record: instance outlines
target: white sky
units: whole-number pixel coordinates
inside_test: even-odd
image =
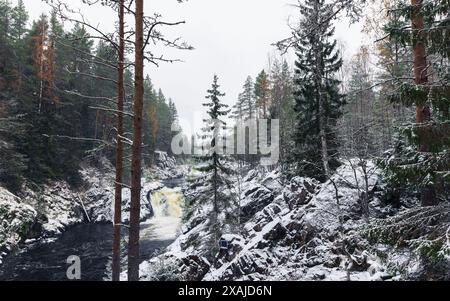
[[[203,111],[202,105],[207,90],[210,86],[215,73],[219,76],[222,91],[226,93],[225,102],[231,105],[235,102],[245,80],[248,75],[256,76],[267,64],[269,54],[276,54],[276,49],[271,45],[275,42],[289,36],[288,19],[295,20],[299,17],[297,10],[289,5],[294,0],[190,0],[186,3],[180,4],[175,0],[145,0],[146,14],[161,13],[167,21],[176,21],[185,20],[186,24],[173,28],[169,28],[165,31],[169,37],[181,37],[195,47],[195,51],[164,51],[164,55],[182,59],[184,63],[163,64],[158,68],[151,65],[146,65],[146,73],[150,75],[155,86],[162,89],[165,95],[175,101],[181,118],[192,123],[201,119],[196,112]],[[362,36],[360,25],[349,26],[348,22],[342,21],[337,24],[337,38],[346,44],[347,50],[346,58],[350,58],[361,45]],[[98,6],[82,11],[91,24],[101,24],[102,27],[111,29],[116,19],[115,14],[108,9]],[[31,20],[35,19],[43,12],[48,10],[46,4],[38,0],[24,0],[29,12]],[[67,2],[73,6],[82,2],[77,0]],[[188,133],[187,124],[182,127]],[[196,130],[201,126],[195,125]]]

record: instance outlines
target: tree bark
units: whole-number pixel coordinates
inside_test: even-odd
[[[140,255],[139,251],[140,225],[140,205],[141,183],[141,169],[142,129],[144,89],[144,31],[143,26],[144,8],[144,4],[143,0],[136,0],[135,3],[136,40],[135,45],[135,88],[134,111],[134,134],[132,150],[131,191],[130,225],[129,234],[128,263],[128,281],[139,281],[139,273]]]
[[[121,271],[120,267],[121,263],[120,257],[121,247],[122,199],[123,167],[123,158],[124,148],[123,144],[124,126],[124,115],[123,117],[125,92],[124,85],[124,53],[125,49],[124,30],[124,0],[119,0],[119,35],[118,66],[118,83],[117,87],[118,91],[117,134],[116,165],[115,201],[113,250],[112,275],[112,281],[120,281],[120,275]]]
[[[323,90],[323,59],[321,56],[321,52],[318,48],[319,40],[317,40],[314,45],[315,55],[315,74],[316,94],[318,105],[319,134],[321,146],[321,152],[322,162],[326,179],[330,179],[331,175],[330,167],[329,163],[328,144],[326,132],[327,128],[327,119],[325,109],[325,102]],[[317,20],[319,23],[319,13],[320,9],[318,1],[314,5],[314,9],[317,16]],[[315,38],[320,40],[320,37]],[[317,26],[321,26],[318,23]]]
[[[423,16],[421,12],[423,0],[410,0],[413,7],[412,12],[412,26],[414,43],[413,48],[413,53],[414,75],[416,85],[424,85],[428,83],[427,70],[427,61],[426,50],[424,42],[424,20]],[[418,124],[427,122],[430,117],[430,110],[425,104],[417,102],[416,105],[416,120]],[[421,149],[423,148],[426,152],[427,145],[421,145]]]
[[[415,84],[419,86],[425,85],[428,83],[427,70],[427,60],[424,32],[424,18],[422,14],[423,0],[411,0],[412,10],[411,18],[413,34],[413,60]],[[431,112],[428,105],[420,102],[416,102],[416,121],[418,125],[423,124],[429,121],[431,117]],[[434,187],[422,188],[421,196],[422,206],[431,206],[436,204],[436,195]],[[428,145],[420,138],[419,152],[428,152]],[[419,138],[425,134],[419,132]]]

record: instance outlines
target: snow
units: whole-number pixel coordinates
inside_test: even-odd
[[[81,170],[85,182],[90,183],[90,187],[84,194],[84,200],[90,219],[97,223],[104,222],[112,222],[114,218],[115,187],[114,186],[115,180],[113,172],[106,173],[90,167]],[[164,185],[159,181],[155,180],[148,182],[144,177],[141,184],[142,185],[141,196],[141,220],[144,221],[152,215],[152,209],[148,197],[151,193],[164,187]],[[122,193],[122,222],[126,224],[129,220],[131,196],[131,190],[128,188],[123,188]],[[108,170],[113,170],[112,168]]]
[[[147,172],[142,180],[141,208],[142,238],[148,240],[175,241],[160,255],[140,265],[142,280],[170,279],[220,281],[235,280],[273,280],[370,281],[411,279],[423,271],[424,265],[417,253],[410,249],[370,243],[362,234],[369,221],[362,218],[361,201],[366,188],[373,196],[369,208],[376,215],[396,212],[382,207],[382,201],[373,192],[383,188],[380,173],[373,162],[367,162],[367,175],[364,174],[358,160],[349,160],[340,167],[328,182],[322,184],[310,178],[296,177],[288,181],[283,178],[279,170],[252,169],[239,181],[233,178],[235,191],[240,191],[241,225],[239,233],[226,230],[222,238],[229,242],[229,250],[217,254],[215,258],[211,258],[210,251],[204,242],[209,236],[209,219],[212,209],[211,204],[198,205],[187,215],[183,214],[184,206],[183,192],[189,200],[194,200],[203,194],[205,187],[201,180],[202,174],[194,169],[185,167],[176,171]],[[82,171],[83,178],[87,184],[84,190],[75,191],[63,182],[56,182],[43,187],[39,193],[26,188],[21,199],[0,187],[0,254],[5,255],[21,243],[32,244],[41,239],[47,240],[52,239],[70,226],[87,220],[87,215],[93,222],[111,222],[113,218],[114,188],[114,175],[111,167],[101,170],[86,166]],[[188,173],[190,184],[182,189],[166,189],[162,181],[171,175],[176,175],[179,171]],[[129,216],[130,189],[123,189],[123,221],[127,223]],[[161,152],[159,168],[172,168],[175,163]],[[41,237],[29,237],[34,224],[42,224]]]
[[[201,267],[192,258],[205,258],[206,252],[198,243],[208,235],[207,222],[211,207],[206,205],[200,208],[196,208],[182,228],[182,233],[164,254],[144,263],[141,267],[144,280],[154,279],[155,267],[160,261],[170,260],[172,265],[177,266],[176,272],[189,280],[218,281],[239,280],[275,280],[372,281],[405,279],[405,274],[399,275],[398,268],[407,270],[407,273],[413,273],[422,267],[411,252],[404,254],[396,254],[392,247],[384,251],[377,251],[375,247],[369,247],[369,242],[361,236],[361,229],[367,222],[362,218],[360,201],[365,188],[365,175],[357,159],[343,163],[329,182],[321,184],[312,179],[297,177],[284,182],[279,171],[250,170],[241,182],[242,234],[226,233],[222,238],[230,242],[230,249],[226,256],[218,255],[215,266]],[[368,192],[373,191],[380,182],[380,173],[373,162],[367,162]],[[194,198],[201,193],[203,188],[197,185],[188,190],[189,197]],[[341,248],[350,244],[355,251],[345,252]],[[392,265],[396,262],[402,262],[399,268]],[[337,202],[335,184],[337,188],[339,200]],[[372,211],[377,203],[375,197]],[[189,274],[182,273],[190,270]]]
[[[41,186],[38,191],[32,189],[26,184],[20,198],[12,194],[0,186],[0,253],[4,255],[14,248],[19,248],[19,244],[32,244],[39,241],[44,243],[53,240],[73,225],[85,222],[109,223],[113,221],[115,181],[114,167],[106,159],[102,158],[95,167],[83,163],[80,172],[84,182],[83,188],[75,190],[69,186],[66,182],[58,181]],[[149,199],[155,192],[164,188],[163,180],[173,176],[180,177],[186,171],[186,167],[178,168],[175,159],[171,158],[164,153],[160,153],[158,159],[156,167],[150,171],[145,171],[142,181],[141,206],[141,221],[145,221],[153,215],[153,209]],[[162,239],[174,239],[179,228],[181,213],[175,218],[162,216],[158,222],[148,222],[149,229],[148,233],[152,232],[152,237],[158,237]],[[129,213],[131,194],[130,189],[123,188],[123,222],[127,223],[129,219]],[[181,191],[174,192],[180,195]]]
[[[34,208],[24,203],[17,197],[4,188],[0,187],[0,217],[1,215],[0,224],[0,264],[2,256],[6,255],[6,251],[10,251],[15,248],[17,248],[19,243],[25,240],[33,225],[37,217],[37,213]]]

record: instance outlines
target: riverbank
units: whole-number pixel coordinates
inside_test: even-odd
[[[83,179],[84,185],[78,189],[72,189],[66,182],[55,182],[33,189],[26,185],[20,195],[15,195],[0,186],[0,270],[2,265],[2,258],[12,253],[18,253],[37,244],[51,242],[62,237],[64,233],[79,225],[90,224],[110,225],[113,219],[114,187],[114,167],[106,160],[102,159],[95,168],[91,166],[84,166],[80,172]],[[184,168],[177,167],[176,161],[165,156],[160,156],[165,162],[158,162],[154,169],[145,171],[142,181],[141,206],[141,221],[146,221],[154,214],[150,199],[151,194],[165,187],[165,183],[169,182],[171,176],[175,177],[179,182],[183,175]],[[129,188],[123,188],[123,224],[128,223],[131,194]],[[167,168],[167,171],[161,171],[160,168]]]
[[[67,227],[61,234],[51,239],[31,241],[23,246],[20,250],[5,257],[4,262],[0,267],[0,280],[62,281],[67,279],[65,272],[68,266],[65,262],[69,256],[79,256],[81,263],[82,281],[95,281],[110,280],[111,274],[110,270],[113,230],[112,223],[106,222],[86,222]],[[149,200],[153,213],[150,217],[143,220],[141,226],[141,262],[149,260],[162,252],[176,239],[181,221],[184,198],[180,187],[174,187],[180,183],[178,179],[174,181],[166,180],[167,185],[176,188],[168,188],[161,183],[162,187],[149,193]],[[123,270],[126,270],[126,251],[127,229],[123,228],[122,237],[124,242],[122,250],[122,262]],[[147,185],[147,187],[156,187],[156,185]]]

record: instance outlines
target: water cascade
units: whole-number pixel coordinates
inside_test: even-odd
[[[144,229],[141,233],[141,238],[145,240],[159,240],[163,241],[175,239],[180,226],[183,212],[184,197],[180,188],[171,189],[166,187],[156,192],[151,195],[151,201],[154,213],[154,217],[148,221],[146,223],[148,227],[144,227]]]

